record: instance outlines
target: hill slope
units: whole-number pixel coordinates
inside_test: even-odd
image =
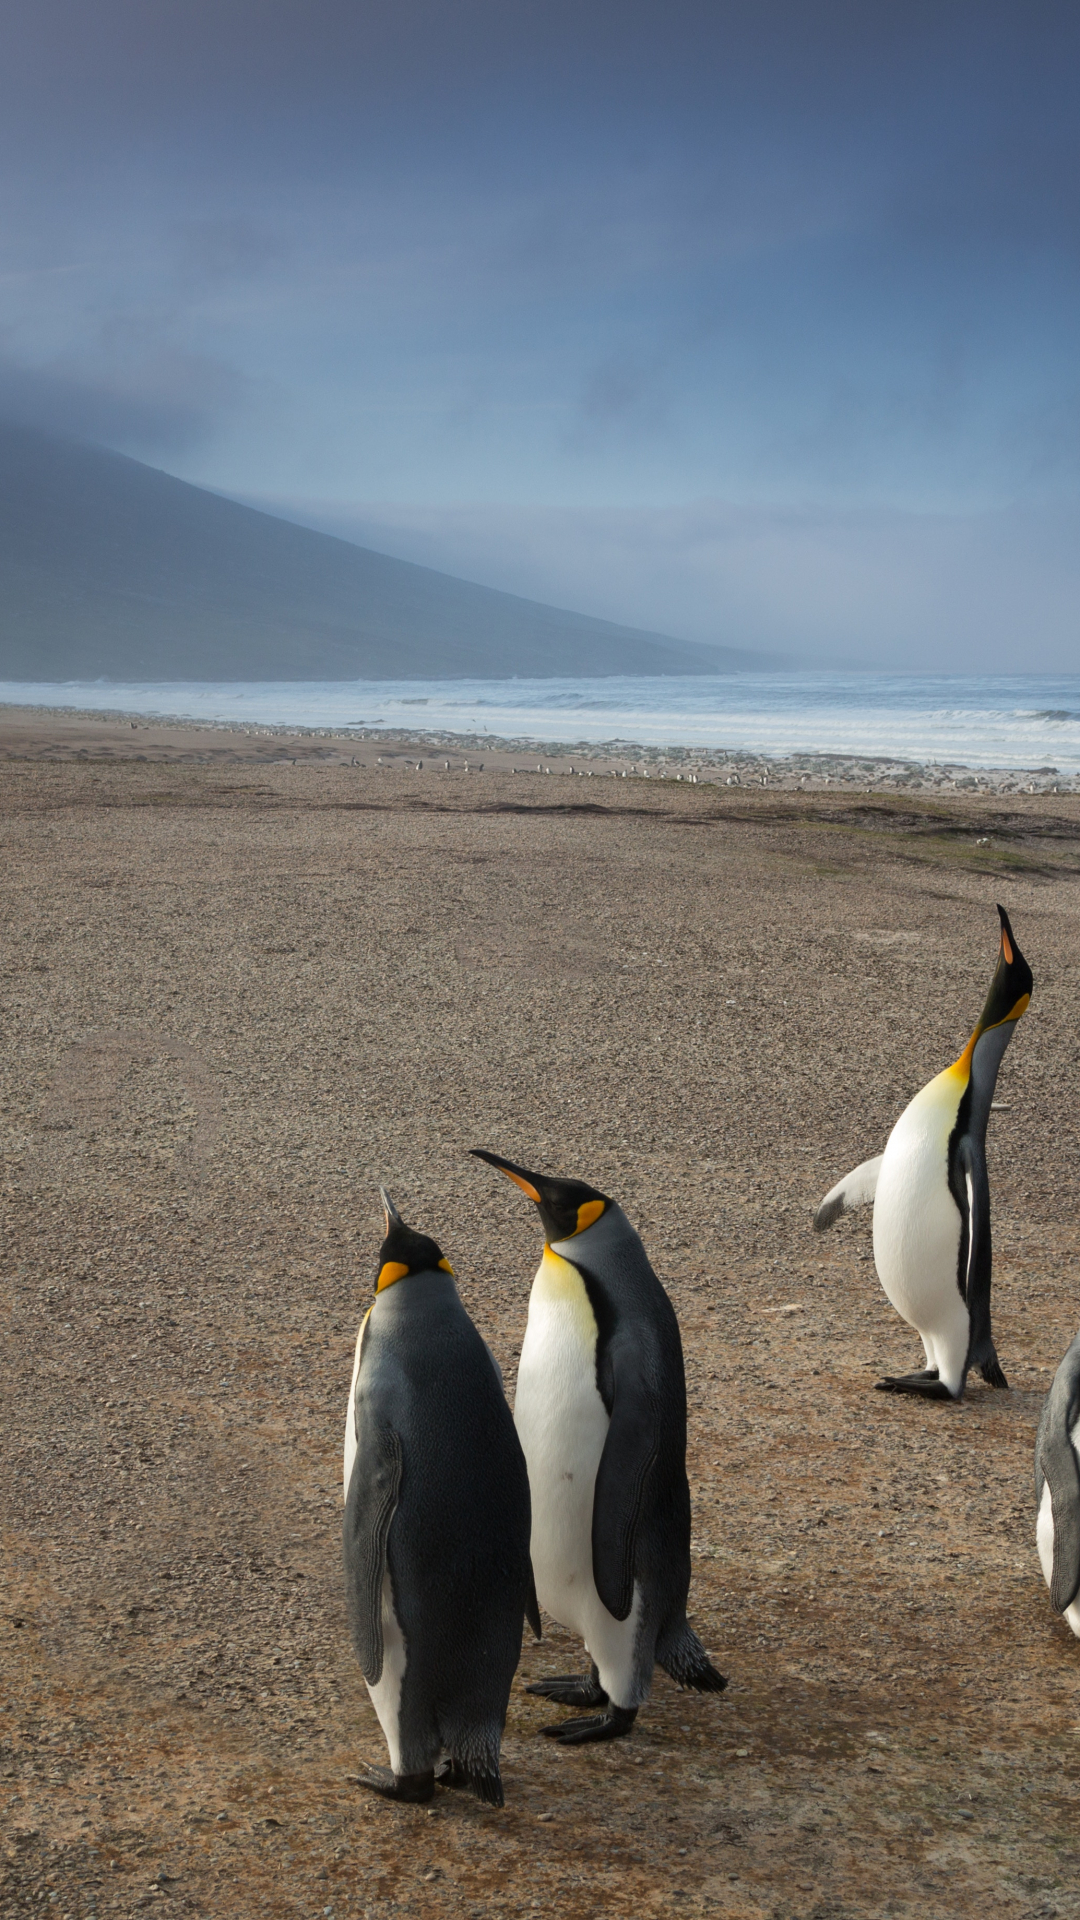
[[[699,646],[529,601],[365,549],[240,505],[120,455],[0,424],[0,679],[46,681],[71,679],[252,680],[712,673],[770,664],[761,656]]]

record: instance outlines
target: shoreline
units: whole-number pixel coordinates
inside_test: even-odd
[[[618,738],[602,741],[548,742],[528,737],[417,728],[322,728],[271,723],[241,727],[234,722],[136,714],[127,711],[0,703],[0,760],[151,760],[172,763],[332,764],[365,767],[405,766],[418,772],[490,772],[659,779],[692,784],[762,787],[791,791],[932,792],[1080,794],[1080,773],[1064,774],[1055,768],[983,768],[959,762],[926,762],[827,751],[780,753],[673,745],[658,747]]]

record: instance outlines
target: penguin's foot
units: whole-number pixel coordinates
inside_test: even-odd
[[[571,1719],[542,1729],[544,1734],[564,1745],[576,1745],[619,1738],[629,1734],[636,1718],[637,1708],[625,1709],[609,1704],[607,1712],[601,1715]]]
[[[953,1401],[957,1398],[940,1379],[937,1369],[926,1369],[906,1376],[888,1377],[875,1383],[875,1390],[901,1394],[920,1395],[931,1399]]]
[[[452,1758],[445,1758],[434,1773],[437,1784],[449,1789],[467,1789],[470,1784],[468,1773]]]
[[[395,1775],[390,1769],[368,1764],[359,1776],[359,1784],[387,1798],[407,1803],[421,1804],[431,1800],[434,1793],[435,1776],[433,1768],[421,1773]]]
[[[527,1693],[543,1697],[561,1705],[582,1708],[605,1708],[608,1704],[609,1697],[600,1684],[598,1670],[594,1665],[589,1675],[578,1675],[555,1676],[529,1685],[524,1689]]]

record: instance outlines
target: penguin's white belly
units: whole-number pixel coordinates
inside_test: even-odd
[[[1050,1487],[1044,1483],[1037,1520],[1036,1541],[1041,1566],[1047,1587],[1051,1586],[1053,1574],[1054,1528]],[[1070,1627],[1074,1635],[1080,1638],[1080,1594],[1064,1612],[1063,1617]],[[1076,1422],[1070,1434],[1070,1439],[1075,1450],[1080,1456],[1080,1422]]]
[[[590,1332],[573,1300],[536,1300],[534,1294],[521,1356],[515,1404],[515,1422],[528,1467],[532,1508],[531,1554],[539,1601],[558,1621],[584,1633],[583,1609],[594,1595],[591,1535],[595,1480],[610,1420],[595,1381],[595,1321]]]
[[[355,1399],[364,1331],[368,1316],[366,1312],[357,1336],[350,1390],[345,1419],[343,1461],[343,1500],[347,1501],[350,1482],[357,1449],[357,1438],[355,1422]]]
[[[403,1634],[394,1612],[390,1576],[388,1570],[383,1577],[382,1604],[383,1666],[377,1685],[366,1684],[387,1743],[390,1765],[395,1774],[401,1773],[400,1730],[400,1708],[402,1687],[406,1665],[406,1648]]]
[[[617,1705],[633,1706],[633,1657],[641,1606],[641,1592],[636,1589],[630,1617],[619,1623],[604,1606],[596,1590],[592,1562],[592,1517],[596,1476],[610,1421],[596,1382],[596,1321],[577,1270],[547,1249],[533,1287],[515,1397],[515,1422],[528,1468],[532,1513],[531,1558],[540,1605],[563,1625],[580,1634],[600,1671],[602,1684]]]
[[[958,1387],[967,1353],[969,1330],[968,1312],[959,1290],[957,1272],[962,1226],[960,1213],[948,1185],[948,1146],[959,1098],[950,1069],[917,1094],[895,1125],[885,1149],[875,1194],[873,1224],[874,1258],[880,1281],[890,1301],[923,1338],[929,1360],[953,1390]]]

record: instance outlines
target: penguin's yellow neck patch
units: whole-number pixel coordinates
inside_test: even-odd
[[[1017,1001],[1012,1008],[1000,1021],[991,1023],[988,1027],[978,1026],[974,1031],[962,1054],[947,1071],[960,1076],[966,1081],[970,1077],[972,1056],[976,1045],[983,1033],[1019,1020],[1029,1005],[1031,995],[1025,993]]]
[[[574,1264],[546,1246],[534,1281],[530,1306],[530,1317],[535,1309],[542,1316],[556,1315],[565,1325],[576,1328],[576,1338],[593,1349],[597,1338],[597,1324],[582,1276]]]
[[[577,1268],[562,1256],[554,1252],[550,1245],[545,1246],[536,1279],[543,1284],[544,1292],[551,1296],[572,1296],[576,1298],[583,1290],[583,1284]]]
[[[976,1028],[962,1054],[946,1071],[966,1082],[970,1077],[972,1056],[981,1028]]]

